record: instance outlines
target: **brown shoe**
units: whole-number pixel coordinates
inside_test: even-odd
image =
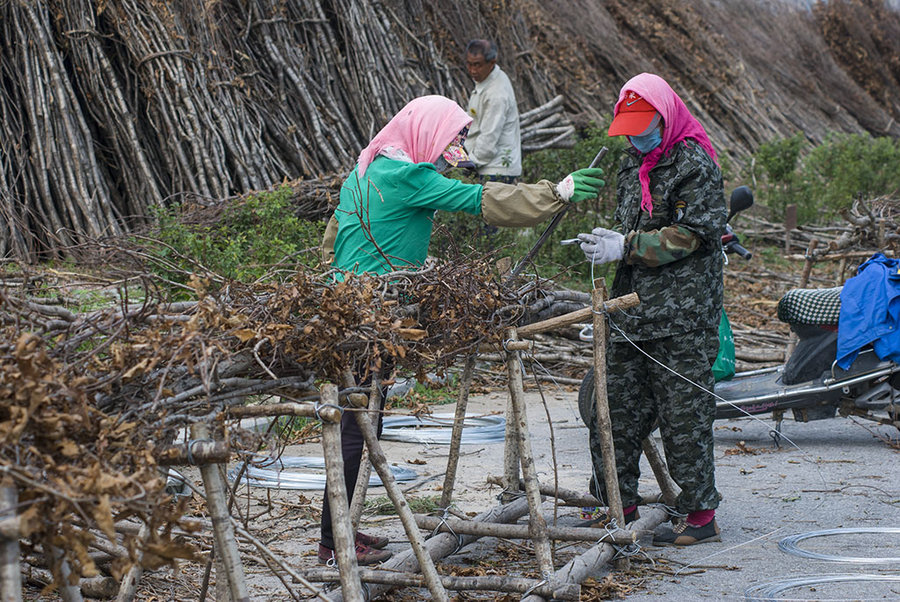
[[[366,534],[362,532],[358,532],[354,543],[363,545],[378,550],[385,548],[389,544],[389,539],[385,537],[374,536]]]
[[[679,521],[673,527],[666,527],[660,532],[654,534],[653,541],[653,545],[662,546],[671,545],[682,546],[686,546],[709,542],[721,541],[720,534],[720,530],[717,525],[715,519],[700,527],[694,526],[683,520]]]
[[[393,553],[388,550],[377,550],[373,549],[368,546],[356,543],[356,555],[358,565],[363,566],[377,564],[390,558]],[[326,547],[320,543],[318,553],[318,559],[321,564],[332,564],[336,562],[335,554],[334,550]]]

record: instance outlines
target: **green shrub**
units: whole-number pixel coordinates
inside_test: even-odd
[[[312,266],[319,261],[317,250],[324,230],[324,223],[306,221],[296,216],[291,205],[291,188],[286,185],[273,191],[261,193],[236,202],[227,209],[216,223],[199,225],[187,224],[183,221],[181,207],[177,205],[155,210],[156,229],[152,236],[163,244],[153,246],[151,253],[172,263],[178,269],[167,269],[161,265],[157,268],[164,276],[177,282],[185,282],[185,273],[196,271],[198,264],[226,278],[247,281],[256,280],[265,276],[274,277],[273,267],[284,265],[283,274],[289,275],[293,266],[299,263]]]
[[[800,223],[806,223],[830,220],[843,209],[849,208],[855,198],[871,199],[883,196],[896,196],[900,190],[900,141],[886,137],[874,138],[867,134],[848,134],[832,133],[818,146],[810,147],[802,134],[761,145],[755,156],[755,162],[762,168],[756,193],[759,201],[770,209],[773,219],[781,219],[788,204],[796,204]]]

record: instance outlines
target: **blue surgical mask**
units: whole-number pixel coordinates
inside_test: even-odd
[[[656,128],[646,135],[636,136],[628,136],[629,140],[634,147],[643,154],[647,154],[660,145],[662,141],[660,128]]]

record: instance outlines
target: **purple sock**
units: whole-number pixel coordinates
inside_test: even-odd
[[[701,527],[707,524],[714,519],[715,513],[715,509],[705,510],[692,512],[688,514],[686,522],[695,527]]]

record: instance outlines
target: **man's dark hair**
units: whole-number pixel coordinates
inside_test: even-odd
[[[497,57],[497,50],[492,41],[484,39],[473,39],[468,42],[466,49],[467,54],[483,56],[486,62],[495,61]]]

